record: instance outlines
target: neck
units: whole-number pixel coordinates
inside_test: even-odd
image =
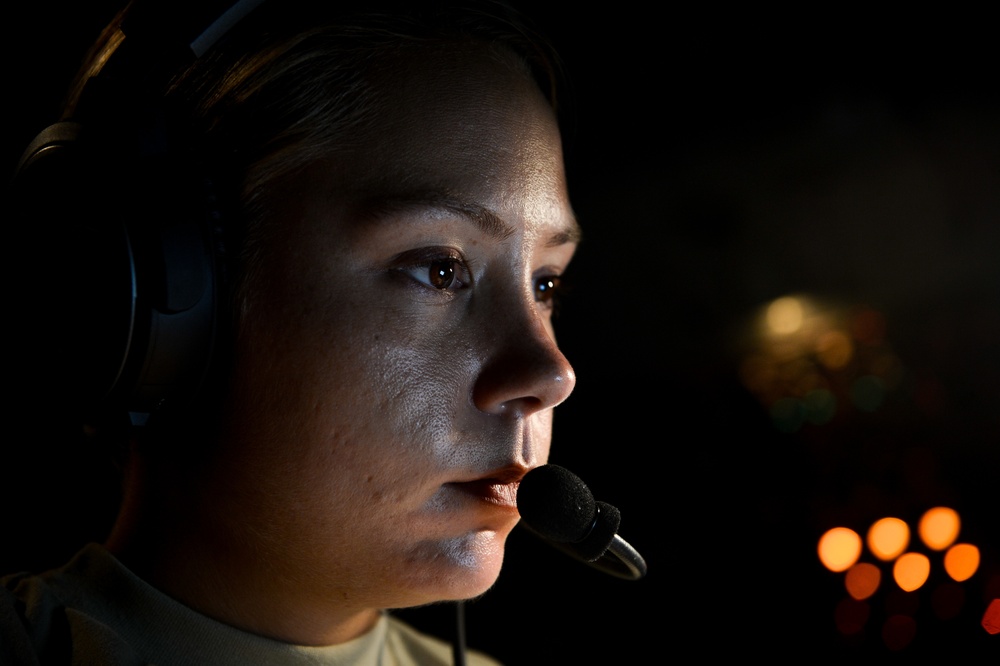
[[[291,644],[317,646],[338,644],[357,638],[373,628],[381,615],[379,609],[351,604],[348,590],[320,590],[309,581],[287,576],[280,559],[269,554],[267,544],[254,540],[254,534],[241,532],[239,514],[225,508],[237,499],[204,492],[206,476],[178,470],[153,475],[147,460],[133,446],[126,473],[122,507],[105,547],[135,574],[170,597],[207,616],[241,630]],[[219,488],[219,482],[206,487]]]

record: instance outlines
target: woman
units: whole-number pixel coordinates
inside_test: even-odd
[[[449,663],[452,649],[393,618],[386,610],[476,597],[489,589],[499,575],[506,537],[519,519],[514,499],[520,478],[548,460],[553,409],[571,393],[576,377],[553,337],[553,300],[580,236],[567,193],[555,107],[555,62],[505,8],[488,4],[465,10],[408,3],[366,3],[363,14],[311,2],[237,3],[235,13],[192,34],[194,58],[177,66],[170,43],[154,41],[171,30],[178,5],[144,16],[141,3],[114,21],[93,53],[67,104],[65,123],[39,144],[73,156],[48,162],[37,145],[19,175],[28,190],[70,173],[75,193],[39,216],[64,220],[70,204],[125,210],[123,221],[87,231],[85,242],[128,245],[130,300],[126,341],[110,353],[112,373],[86,372],[86,413],[102,440],[127,435],[122,507],[105,543],[87,545],[64,570],[4,579],[3,656],[29,663],[32,653],[105,663]],[[100,325],[75,362],[115,336]],[[107,206],[108,188],[122,200]]]

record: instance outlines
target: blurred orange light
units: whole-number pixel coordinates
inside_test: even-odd
[[[876,592],[881,580],[881,573],[877,566],[866,562],[860,562],[850,568],[845,577],[845,587],[852,598],[860,601],[868,598]]]
[[[944,567],[949,576],[956,581],[961,582],[970,578],[978,569],[980,561],[980,551],[975,545],[962,543],[954,545],[946,552],[944,560]]]
[[[821,363],[825,366],[832,369],[838,369],[847,365],[854,353],[854,347],[852,342],[844,332],[837,330],[833,330],[822,334],[815,343],[817,356]]]
[[[901,589],[908,592],[918,589],[926,582],[930,572],[930,559],[921,553],[909,552],[899,557],[894,564],[893,571],[894,579]]]
[[[909,544],[910,536],[909,526],[901,519],[893,517],[886,517],[875,522],[870,528],[867,535],[867,544],[872,553],[881,560],[888,561],[896,558],[903,552]]]
[[[771,331],[778,334],[789,334],[797,331],[801,328],[804,318],[804,310],[800,301],[793,297],[784,297],[774,300],[766,309],[766,321]]]
[[[924,513],[919,522],[918,529],[921,538],[928,547],[934,550],[942,550],[953,544],[959,534],[960,526],[960,518],[956,511],[947,507],[935,507]]]
[[[823,565],[833,572],[844,572],[856,563],[860,555],[862,547],[862,541],[860,537],[855,531],[845,527],[836,527],[830,529],[821,536],[818,545],[818,554]]]

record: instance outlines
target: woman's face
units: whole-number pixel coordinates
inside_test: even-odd
[[[229,516],[225,524],[293,589],[317,602],[364,608],[398,607],[479,595],[492,585],[500,571],[506,537],[518,520],[514,496],[522,474],[548,460],[553,408],[567,398],[576,383],[572,368],[557,346],[552,327],[552,284],[566,269],[575,250],[577,227],[567,196],[559,134],[551,109],[530,81],[484,54],[466,53],[410,63],[391,79],[393,95],[376,132],[361,134],[350,152],[316,165],[283,186],[278,234],[250,280],[248,313],[239,337],[235,395],[222,443],[224,477],[220,483],[218,511]]]

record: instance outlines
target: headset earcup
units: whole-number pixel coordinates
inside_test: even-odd
[[[55,343],[31,352],[60,395],[59,404],[86,414],[112,410],[130,414],[134,421],[142,422],[152,414],[191,402],[206,377],[211,358],[217,320],[216,257],[216,210],[205,210],[202,191],[189,191],[192,170],[179,167],[172,158],[124,156],[110,145],[89,141],[83,128],[73,123],[58,123],[45,129],[24,154],[13,184],[24,237],[18,244],[25,249],[42,248],[46,267],[27,285],[26,332],[29,340],[51,339]]]
[[[145,182],[134,186],[130,201],[138,213],[126,227],[133,252],[136,274],[136,324],[132,344],[134,349],[126,363],[124,378],[131,388],[130,411],[134,417],[185,407],[196,399],[208,376],[213,359],[217,329],[222,318],[219,278],[222,258],[222,220],[212,184],[193,163],[184,161],[184,155],[172,154],[145,159],[139,171]]]
[[[80,125],[65,122],[46,127],[25,151],[11,188],[19,216],[17,248],[26,254],[37,253],[42,257],[32,275],[23,276],[24,311],[23,330],[30,350],[28,362],[34,366],[54,404],[75,411],[89,412],[109,398],[115,390],[122,374],[134,330],[136,285],[132,252],[122,223],[99,213],[93,164],[79,147]]]

